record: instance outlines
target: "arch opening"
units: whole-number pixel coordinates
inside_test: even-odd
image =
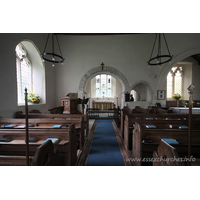
[[[112,67],[106,66],[105,66],[103,71],[102,68],[103,67],[97,67],[90,70],[83,76],[80,82],[79,87],[79,92],[83,94],[88,97],[95,97],[93,96],[95,95],[91,96],[91,91],[89,94],[88,89],[88,87],[90,87],[92,79],[93,79],[98,75],[104,74],[109,75],[111,75],[114,79],[116,83],[115,84],[116,86],[115,91],[113,91],[112,99],[108,99],[110,100],[114,100],[116,106],[118,106],[121,108],[123,108],[124,104],[124,95],[125,91],[129,91],[129,86],[128,81],[124,75],[118,70]],[[91,103],[90,101],[90,105],[92,105]],[[108,100],[107,98],[106,100]]]

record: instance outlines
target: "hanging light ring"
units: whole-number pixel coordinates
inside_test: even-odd
[[[161,56],[157,56],[155,57],[150,59],[148,62],[149,65],[160,65],[168,62],[172,60],[172,56],[170,55],[159,55]],[[165,58],[165,60],[163,61],[160,59]],[[151,61],[156,61],[156,63],[154,62]],[[157,62],[158,61],[160,62]]]
[[[57,63],[63,63],[64,62],[64,58],[61,56],[57,54],[53,53],[43,53],[42,56],[43,59],[50,62]],[[47,57],[47,56],[51,56],[51,59]],[[56,60],[52,60],[52,56],[53,58]]]

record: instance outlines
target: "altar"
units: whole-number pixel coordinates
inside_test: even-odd
[[[100,110],[103,110],[114,109],[114,102],[110,101],[93,101],[92,104],[92,108],[96,108]]]
[[[179,107],[180,108],[176,107],[170,107],[169,110],[173,110],[175,114],[189,114],[189,108]],[[192,113],[195,114],[200,114],[200,108],[192,108]]]

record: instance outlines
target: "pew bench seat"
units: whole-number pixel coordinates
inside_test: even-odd
[[[58,150],[58,161],[57,165],[75,165],[77,160],[77,136],[75,126],[76,125],[72,124],[67,128],[60,129],[46,128],[30,128],[29,131],[29,137],[36,137],[38,141],[34,142],[29,142],[29,156],[33,156],[37,148],[38,147],[42,144],[43,144],[46,139],[51,138],[59,138],[59,142],[54,144],[55,151],[56,150]],[[26,145],[25,141],[26,135],[25,129],[18,129],[12,128],[14,129],[0,129],[0,138],[6,137],[10,137],[12,140],[9,142],[0,142],[0,148],[1,154],[6,155],[17,155],[24,156],[26,151]]]
[[[140,124],[136,122],[135,127],[133,131],[132,146],[133,146],[132,151],[132,157],[135,158],[143,158],[152,157],[153,152],[157,149],[161,139],[164,138],[168,138],[168,139],[172,138],[178,140],[184,141],[185,143],[180,144],[176,144],[172,145],[175,146],[179,152],[180,156],[187,156],[187,151],[188,147],[187,143],[188,139],[188,130],[184,129],[179,129],[161,128],[146,128],[145,125],[146,122],[140,123]],[[192,130],[192,134],[191,141],[192,146],[191,150],[193,155],[200,157],[199,153],[200,151],[200,129],[194,129],[196,130]],[[142,164],[142,160],[137,160],[139,161],[134,161],[134,165],[144,165],[148,163],[143,163]],[[180,121],[180,123],[181,123],[185,121]],[[169,126],[166,121],[167,126]]]
[[[0,166],[25,166],[26,164],[26,158],[25,156],[21,156],[7,155],[0,155]],[[32,162],[34,157],[33,156],[29,156],[29,164],[30,166]]]

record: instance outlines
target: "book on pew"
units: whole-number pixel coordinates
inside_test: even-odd
[[[17,126],[16,124],[8,124],[4,125],[1,125],[1,128],[5,128],[9,129],[13,128]]]
[[[179,143],[176,139],[166,138],[162,138],[162,140],[169,144],[179,144]]]
[[[170,123],[169,128],[174,129],[179,129],[179,126],[177,125],[171,124]]]
[[[153,143],[153,141],[149,139],[144,139],[143,138],[142,143]]]
[[[16,128],[23,129],[27,126],[24,125],[19,125],[21,126],[17,126]]]
[[[136,117],[136,119],[141,119],[141,117]]]
[[[28,124],[28,127],[34,127],[34,124]]]
[[[38,141],[37,137],[29,137],[29,142],[37,142]],[[25,141],[26,143],[26,138]]]
[[[12,138],[10,137],[2,137],[1,139],[0,137],[0,142],[8,142],[12,141]]]
[[[147,128],[153,129],[157,127],[154,125],[146,125],[146,129]]]
[[[188,128],[188,126],[179,126],[179,129],[183,129],[187,130]]]
[[[18,129],[22,128],[20,129],[26,128],[26,125],[20,125],[15,128],[20,128]],[[28,127],[34,127],[34,125],[32,124],[28,124]]]
[[[146,120],[154,120],[154,118],[146,118]]]
[[[53,126],[51,127],[53,128],[61,128],[61,125],[55,125]]]
[[[66,128],[70,126],[67,125],[61,125],[61,128]]]
[[[49,140],[51,140],[53,144],[58,143],[59,142],[59,138],[49,138],[45,140],[44,143]]]

